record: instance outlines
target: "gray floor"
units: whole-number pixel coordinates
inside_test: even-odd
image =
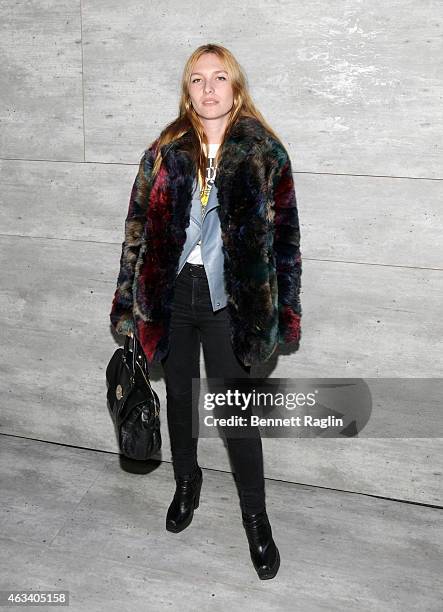
[[[232,474],[205,469],[200,506],[190,527],[180,534],[171,534],[164,529],[165,514],[174,490],[171,463],[151,464],[152,471],[140,473],[128,472],[118,455],[75,448],[1,434],[1,546],[0,561],[1,589],[70,590],[70,610],[92,611],[201,610],[283,610],[317,611],[370,610],[429,611],[442,609],[442,510],[364,495],[267,480],[267,504],[275,538],[281,553],[282,567],[274,580],[260,582],[251,564]]]

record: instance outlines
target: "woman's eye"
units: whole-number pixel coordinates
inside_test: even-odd
[[[194,83],[201,80],[200,78],[195,78],[190,82]],[[216,78],[220,78],[226,80],[228,80],[223,76],[221,75]]]

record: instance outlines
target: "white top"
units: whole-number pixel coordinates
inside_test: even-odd
[[[209,147],[208,159],[207,174],[207,180],[211,179],[211,183],[215,178],[216,170],[214,170],[214,166],[213,161],[220,144],[218,143],[216,144],[212,143],[208,145]],[[194,264],[203,264],[201,253],[201,246],[198,242],[187,258],[187,262]]]

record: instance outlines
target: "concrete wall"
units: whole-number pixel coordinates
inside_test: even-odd
[[[1,396],[0,429],[1,433],[118,452],[106,405],[105,367],[120,339],[112,336],[108,316],[117,276],[124,221],[131,187],[143,149],[176,114],[181,70],[191,50],[206,42],[219,42],[232,50],[246,71],[255,102],[286,143],[292,159],[302,232],[303,276],[303,343],[298,353],[283,355],[264,369],[271,377],[441,377],[442,297],[442,84],[438,77],[442,47],[442,5],[439,1],[395,0],[388,6],[380,0],[332,3],[322,0],[306,3],[282,1],[207,4],[201,3],[82,0],[54,2],[2,3],[1,130],[0,286]],[[429,421],[429,436],[412,439],[264,439],[266,477],[429,503],[441,503],[441,438],[432,437],[433,423]],[[200,439],[199,459],[202,466],[230,470],[222,440]],[[414,419],[421,410],[415,398],[395,406],[395,391],[381,406],[388,418]],[[163,460],[170,461],[162,370],[158,366],[150,373],[163,405]]]

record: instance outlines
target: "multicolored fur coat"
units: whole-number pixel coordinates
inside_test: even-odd
[[[242,117],[237,121],[223,147],[215,181],[218,192],[220,222],[223,244],[225,287],[228,297],[231,343],[239,359],[247,366],[267,361],[278,346],[294,342],[297,350],[301,335],[300,322],[302,311],[300,302],[301,264],[299,221],[290,159],[284,147],[269,134],[256,118]],[[143,155],[130,197],[118,278],[110,316],[111,323],[118,334],[134,331],[143,348],[148,362],[160,361],[168,354],[171,311],[176,275],[190,220],[193,184],[196,170],[189,153],[190,132],[162,147],[163,161],[158,175],[152,181],[152,172],[158,140],[154,141]]]

